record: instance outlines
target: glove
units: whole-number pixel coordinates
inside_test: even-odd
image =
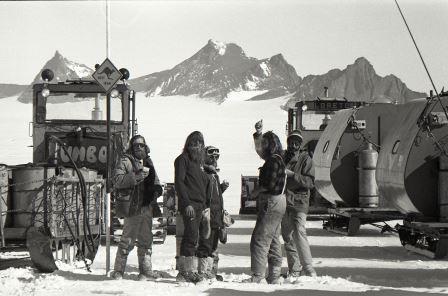
[[[185,215],[190,218],[193,219],[195,217],[195,213],[194,208],[190,205],[186,207],[185,210]]]
[[[142,167],[142,169],[137,172],[136,175],[136,179],[137,183],[138,183],[145,179],[149,174],[149,168],[147,167]]]
[[[223,228],[219,229],[219,240],[222,244],[226,244],[227,240],[227,232],[226,228]]]
[[[256,122],[255,127],[256,133],[258,134],[262,134],[263,124],[263,120],[261,119],[260,121]]]
[[[225,191],[229,186],[229,182],[227,180],[223,180],[222,184],[221,185],[222,191]]]

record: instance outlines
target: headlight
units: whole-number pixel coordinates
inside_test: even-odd
[[[118,90],[114,88],[111,92],[110,95],[112,98],[117,98],[119,96],[119,92]]]
[[[301,109],[303,110],[301,111],[306,111],[308,109],[307,105],[303,105]]]
[[[41,92],[42,96],[45,98],[47,98],[50,94],[50,90],[47,88],[43,88]]]

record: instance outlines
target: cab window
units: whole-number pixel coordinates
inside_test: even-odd
[[[106,95],[102,93],[86,93],[82,94],[76,93],[51,93],[47,98],[43,98],[40,94],[38,100],[38,105],[41,109],[44,105],[45,112],[36,111],[44,116],[46,121],[61,120],[76,121],[80,120],[84,121],[89,120],[106,120]],[[118,122],[122,122],[123,118],[122,96],[121,92],[117,97],[111,97],[111,121]],[[43,105],[42,102],[46,102]]]
[[[324,130],[325,128],[328,124],[335,112],[329,111],[326,112],[309,110],[302,112],[302,116],[301,121],[303,130]]]

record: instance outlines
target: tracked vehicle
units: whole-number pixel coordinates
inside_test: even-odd
[[[328,208],[329,215],[324,222],[324,228],[331,231],[351,235],[355,235],[363,224],[369,224],[402,218],[401,213],[391,205],[383,195],[379,195],[375,178],[378,153],[388,134],[393,130],[396,117],[402,105],[387,103],[374,103],[336,112],[326,128],[321,135],[314,151],[313,160],[315,168],[315,184],[317,192],[333,206]],[[385,223],[383,230],[388,227]]]
[[[341,98],[332,98],[328,97],[328,88],[325,88],[324,97],[309,101],[298,101],[294,107],[288,109],[288,115],[286,129],[287,134],[296,129],[301,131],[303,138],[302,149],[307,151],[313,157],[315,148],[320,137],[336,112],[339,110],[350,109],[364,105],[364,102],[355,101],[351,101]],[[250,194],[258,183],[258,176],[241,176],[241,191],[240,214],[256,214],[256,200],[252,200]],[[317,192],[314,189],[311,193],[310,204],[310,214],[320,216],[327,213],[327,208],[332,207],[331,203],[326,200]]]
[[[129,75],[127,69],[121,69],[124,79],[107,94],[94,80],[69,80],[65,82],[51,83],[53,73],[49,70],[44,70],[41,75],[45,83],[33,85],[33,119],[31,128],[33,140],[33,162],[29,164],[1,166],[0,171],[1,180],[0,225],[1,247],[10,243],[25,242],[30,252],[31,259],[36,267],[42,271],[52,271],[56,269],[54,259],[69,260],[74,257],[93,260],[101,235],[105,233],[104,217],[106,213],[104,207],[107,164],[111,170],[124,149],[129,137],[136,133],[135,104],[134,91],[129,88],[125,82]],[[110,132],[111,136],[109,160],[107,156],[106,117],[103,113],[106,109],[106,96],[110,96],[111,108]]]
[[[396,227],[398,231],[402,245],[406,248],[432,258],[446,258],[448,254],[448,113],[448,92],[438,95],[431,95],[426,99],[415,100],[403,105],[397,117],[395,127],[388,135],[379,153],[377,169],[377,180],[379,193],[405,216],[403,224]]]
[[[441,93],[440,95],[414,100],[404,104],[374,104],[362,106],[354,109],[338,111],[320,137],[313,156],[316,176],[315,184],[318,192],[336,207],[329,209],[330,217],[324,224],[325,228],[332,230],[344,230],[349,234],[355,234],[361,224],[392,220],[403,220],[403,224],[397,224],[395,228],[399,235],[402,245],[409,250],[437,259],[446,257],[448,253],[448,215],[447,208],[448,177],[447,173],[448,139],[448,93]],[[394,230],[386,225],[383,230]]]

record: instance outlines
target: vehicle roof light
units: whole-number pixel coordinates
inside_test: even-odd
[[[43,81],[47,82],[51,81],[54,77],[54,74],[52,70],[48,69],[44,69],[41,74],[41,76],[43,80]]]
[[[113,98],[117,98],[119,96],[119,92],[118,90],[114,88],[110,93],[110,96]]]
[[[125,68],[122,68],[118,71],[120,71],[122,75],[121,80],[128,80],[130,76],[130,72]]]

